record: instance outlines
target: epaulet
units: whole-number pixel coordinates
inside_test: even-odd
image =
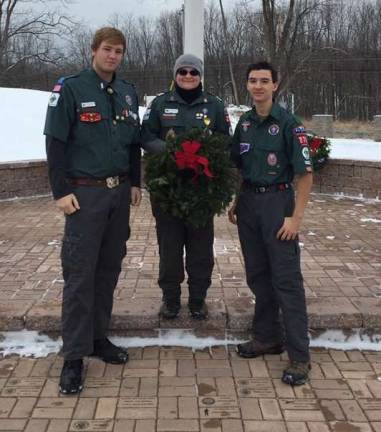
[[[72,75],[61,77],[58,79],[57,84],[61,85],[66,81],[73,78],[78,77],[78,74],[74,74],[76,75]]]
[[[133,85],[133,83],[128,81],[124,79],[121,79],[121,81],[125,84],[127,84],[135,88],[136,87],[134,83]]]
[[[156,98],[157,97],[170,94],[171,93],[173,92],[170,90],[166,90],[168,91],[163,91],[156,94]]]
[[[206,91],[206,94],[210,96],[212,96],[218,100],[219,101],[223,103],[223,100],[218,96],[208,91]]]

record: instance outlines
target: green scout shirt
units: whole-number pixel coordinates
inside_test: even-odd
[[[275,184],[292,182],[295,174],[301,174],[312,172],[312,166],[306,133],[305,129],[295,117],[277,104],[274,103],[269,116],[264,120],[260,119],[254,108],[241,116],[234,133],[232,147],[232,159],[241,171],[243,179],[259,186],[266,186]]]
[[[173,130],[177,135],[188,131],[193,128],[205,128],[208,121],[208,128],[213,132],[217,132],[228,135],[230,127],[229,117],[222,101],[215,96],[207,92],[203,91],[201,95],[190,104],[186,103],[178,94],[175,90],[156,96],[144,115],[142,125],[142,141],[147,142],[157,138],[164,140],[169,130]]]
[[[138,109],[138,99],[133,85],[115,77],[111,83],[103,81],[92,69],[83,71],[77,75],[60,79],[54,88],[49,100],[44,133],[57,139],[67,144],[65,157],[66,173],[68,178],[83,177],[103,178],[130,172],[130,155],[133,146],[139,146],[140,140]]]

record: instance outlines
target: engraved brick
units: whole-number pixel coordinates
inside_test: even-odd
[[[254,378],[250,379],[241,379],[237,380],[237,390],[239,397],[244,397],[267,398],[265,397],[271,398],[275,398],[275,393],[273,388],[271,379],[265,378]]]
[[[240,418],[240,414],[238,406],[238,402],[235,398],[228,396],[206,397],[202,397],[198,399],[199,405],[200,418]]]
[[[82,431],[89,432],[112,432],[114,423],[114,421],[110,419],[103,419],[101,420],[75,420],[71,422],[69,431],[72,432]]]
[[[134,398],[123,397],[119,399],[116,416],[117,418],[134,419],[152,419],[156,418],[157,398],[140,398],[142,397]]]

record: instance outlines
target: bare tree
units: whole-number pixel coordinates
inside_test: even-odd
[[[62,15],[54,11],[48,11],[44,8],[42,0],[33,0],[29,1],[21,0],[0,0],[0,80],[4,81],[5,76],[15,69],[21,63],[35,62],[46,63],[56,63],[62,56],[59,49],[53,45],[53,37],[59,36],[68,31],[72,23],[69,18]],[[35,8],[26,6],[32,4]]]

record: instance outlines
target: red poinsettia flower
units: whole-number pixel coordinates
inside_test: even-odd
[[[214,176],[210,171],[208,166],[209,162],[207,158],[196,154],[200,148],[202,144],[197,141],[186,141],[182,143],[183,151],[175,151],[175,162],[179,169],[190,169],[194,171],[195,175],[193,179],[197,178],[199,174],[199,167],[203,168],[203,171],[206,176],[210,178]]]

